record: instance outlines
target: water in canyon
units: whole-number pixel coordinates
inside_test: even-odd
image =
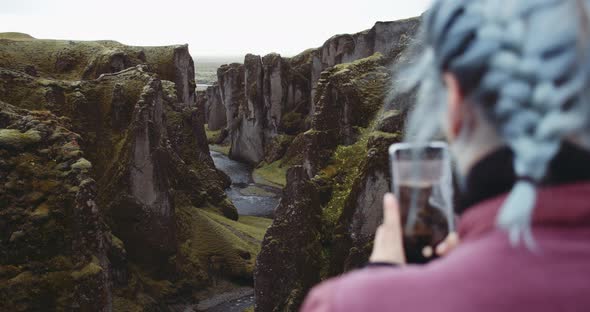
[[[265,217],[271,217],[280,199],[281,190],[277,188],[254,182],[252,176],[253,168],[246,164],[231,159],[222,153],[215,151],[210,152],[216,167],[228,175],[232,181],[231,187],[225,191],[237,208],[239,215],[247,215]]]
[[[254,182],[252,166],[231,159],[222,153],[215,151],[210,151],[211,155],[216,167],[224,172],[231,178],[232,182],[231,186],[226,191],[228,196],[237,208],[239,215],[243,215],[265,217],[272,217],[274,210],[280,201],[281,189]],[[230,291],[218,294],[201,302],[197,305],[184,306],[178,311],[239,312],[254,305],[254,289],[251,287],[244,287]]]

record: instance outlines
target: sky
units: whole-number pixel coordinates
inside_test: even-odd
[[[192,56],[232,56],[250,53],[263,55],[274,51],[286,56],[292,56],[309,48],[321,46],[327,39],[336,34],[358,32],[370,28],[378,21],[389,21],[421,15],[433,0],[295,0],[291,1],[273,0],[212,0],[208,1],[194,0],[97,0],[0,0],[0,32],[25,32],[37,38],[51,39],[94,40],[111,39],[130,45],[152,46],[188,43]]]

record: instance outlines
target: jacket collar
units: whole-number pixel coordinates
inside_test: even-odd
[[[581,183],[564,184],[556,186],[552,186],[542,187],[538,189],[536,204],[533,217],[533,227],[546,226],[568,227],[581,226],[590,226],[590,182],[579,182]],[[506,193],[499,196],[481,202],[466,210],[460,219],[458,231],[462,240],[470,240],[478,237],[494,229],[497,214],[508,194]]]

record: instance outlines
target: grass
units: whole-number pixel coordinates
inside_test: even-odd
[[[20,40],[33,40],[36,39],[29,35],[24,33],[14,32],[3,32],[5,33],[0,33],[0,39]]]
[[[288,166],[283,166],[281,160],[278,160],[270,164],[263,162],[261,166],[255,169],[253,173],[253,177],[256,183],[258,183],[274,187],[282,187],[286,186],[286,173]]]
[[[323,219],[330,224],[335,224],[340,216],[345,202],[348,197],[354,182],[360,172],[361,164],[366,156],[366,147],[369,136],[369,131],[363,130],[360,139],[354,144],[349,146],[338,146],[329,165],[324,168],[319,174],[323,179],[337,181],[334,185],[332,198],[323,211]],[[342,178],[335,179],[338,175]]]
[[[109,66],[110,57],[118,53],[125,53],[131,65],[149,64],[162,79],[173,81],[175,76],[174,65],[174,55],[176,46],[156,47],[136,47],[124,45],[115,41],[104,40],[98,41],[80,41],[66,40],[32,39],[23,34],[13,33],[0,33],[0,38],[9,38],[0,47],[0,66],[7,69],[20,71],[27,66],[32,66],[40,77],[65,80],[97,79],[99,74],[104,72],[104,68]]]
[[[212,211],[190,207],[181,207],[177,212],[179,223],[184,240],[181,244],[179,250],[185,258],[194,263],[199,263],[201,268],[213,269],[226,276],[241,279],[251,279],[256,258],[260,250],[260,243],[266,231],[272,220],[263,218],[241,216],[239,221],[232,221]]]
[[[245,188],[240,190],[240,194],[247,196],[262,196],[271,197],[275,195],[275,194],[264,189],[260,187],[254,186],[249,186]]]
[[[222,130],[209,130],[207,124],[205,124],[205,130],[207,139],[209,144],[211,144],[209,149],[223,154],[227,156],[229,156],[230,146],[229,144],[214,144],[214,142],[217,142],[219,137],[221,134]]]
[[[207,138],[210,143],[216,142],[220,135],[222,130],[209,130],[208,126],[209,125],[205,124],[205,128],[206,136]]]
[[[223,145],[217,145],[213,144],[215,145],[210,145],[210,150],[218,152],[223,154],[227,156],[229,156],[230,146],[229,144]]]
[[[272,219],[260,217],[250,216],[240,216],[239,221],[234,221],[224,217],[214,212],[206,211],[205,209],[204,213],[210,218],[218,222],[236,229],[241,232],[254,238],[259,241],[262,241],[267,228],[271,225]]]
[[[35,130],[29,130],[23,133],[18,130],[14,129],[0,129],[0,146],[11,148],[20,149],[33,144],[38,143],[42,139],[39,132]]]

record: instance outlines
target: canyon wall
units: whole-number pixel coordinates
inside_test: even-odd
[[[227,139],[230,146],[230,157],[254,164],[258,164],[268,158],[268,154],[274,154],[269,158],[276,160],[282,158],[286,148],[282,148],[282,153],[276,149],[277,136],[293,135],[305,130],[305,117],[309,114],[311,84],[311,50],[293,58],[284,58],[277,54],[270,54],[263,57],[252,55],[246,55],[244,64],[232,64],[222,66],[218,71],[218,85],[211,86],[207,91],[207,98],[205,106],[208,110],[207,121],[210,130],[216,130],[226,127],[228,135]]]
[[[221,100],[220,90],[219,85],[215,84],[207,88],[207,89],[204,93],[204,100],[205,122],[209,130],[219,130],[225,128],[227,124],[226,110]]]
[[[0,101],[0,306],[1,311],[40,311],[50,309],[60,310],[111,311],[113,302],[112,285],[108,255],[111,243],[111,238],[97,203],[97,182],[89,175],[90,164],[79,151],[81,137],[70,130],[72,125],[68,119],[46,112],[24,110]]]
[[[388,170],[387,147],[401,139],[405,110],[413,101],[413,94],[400,94],[392,99],[387,98],[392,82],[391,69],[394,63],[407,62],[408,56],[402,52],[410,42],[418,27],[418,18],[396,22],[378,23],[370,30],[358,34],[336,36],[326,42],[322,48],[310,52],[311,69],[309,90],[312,101],[307,104],[308,115],[304,115],[303,129],[295,133],[280,162],[287,168],[287,184],[283,191],[283,197],[275,213],[275,220],[267,232],[257,262],[255,274],[256,311],[297,311],[310,288],[324,279],[358,267],[366,262],[372,245],[373,235],[382,218],[382,196],[389,188],[390,180]]]
[[[230,147],[230,157],[258,165],[265,161],[267,163],[282,159],[295,136],[310,129],[317,102],[316,94],[322,78],[322,72],[336,65],[366,58],[378,53],[386,59],[390,59],[399,53],[404,47],[403,42],[407,41],[417,27],[417,18],[392,22],[379,22],[369,30],[351,35],[337,35],[326,41],[322,47],[315,49],[309,49],[294,57],[288,58],[273,53],[263,57],[247,55],[243,64],[224,65],[218,71],[218,86],[211,86],[207,92],[205,105],[210,113],[206,118],[210,130],[227,129],[227,143]],[[343,131],[349,131],[349,138],[347,144],[351,143],[352,129],[344,127]],[[221,116],[225,110],[225,121]]]
[[[2,220],[15,220],[10,222],[0,221],[0,306],[2,310],[27,311],[43,309],[108,311],[161,310],[170,302],[198,300],[192,296],[218,278],[252,279],[254,242],[244,240],[240,229],[229,231],[239,216],[223,190],[230,185],[229,178],[215,168],[209,152],[203,121],[196,105],[193,62],[186,46],[156,47],[128,47],[112,41],[81,42],[28,39],[0,39],[0,200]],[[209,233],[217,233],[214,239],[222,241],[227,250],[222,254],[207,243]]]
[[[223,65],[218,71],[219,95],[214,94],[215,85],[208,94],[205,105],[225,112],[226,122],[225,135],[217,142],[229,146],[229,156],[262,167],[271,167],[286,171],[287,180],[282,199],[275,211],[275,218],[264,239],[254,274],[257,311],[297,311],[309,289],[322,280],[355,268],[366,262],[372,245],[373,235],[382,218],[382,195],[389,190],[390,179],[388,171],[387,152],[389,145],[401,140],[405,111],[413,101],[413,94],[398,94],[393,100],[387,97],[392,86],[392,65],[408,61],[410,56],[401,52],[410,44],[419,26],[419,18],[379,23],[369,30],[351,35],[337,35],[326,41],[321,48],[307,50],[290,59],[273,53],[265,56],[246,55],[244,64]],[[220,129],[223,123],[217,122],[219,112],[207,116],[207,122],[214,124],[214,129]]]

